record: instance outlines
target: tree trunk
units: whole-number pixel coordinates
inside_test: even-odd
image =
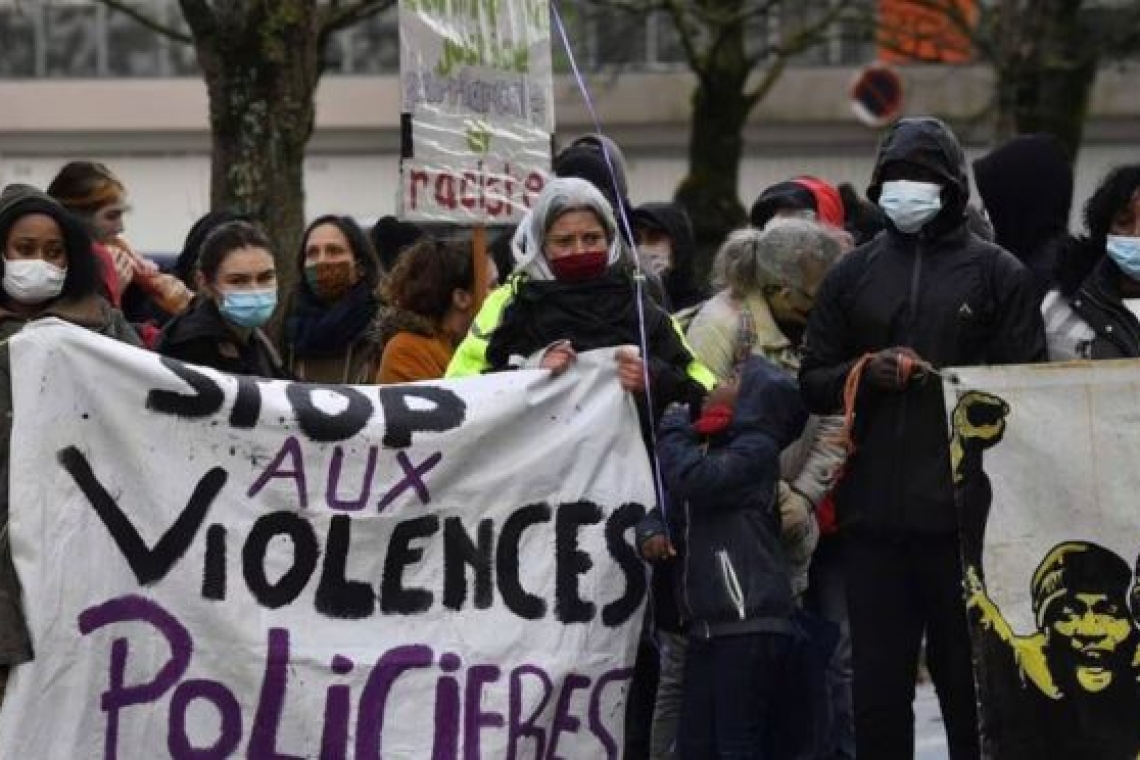
[[[748,94],[746,87],[756,61],[746,56],[744,23],[709,23],[706,17],[706,47],[690,59],[690,66],[697,75],[698,83],[692,97],[693,106],[689,145],[689,172],[676,191],[676,200],[685,207],[692,219],[697,247],[696,275],[702,277],[706,274],[716,249],[727,234],[742,224],[746,217],[739,199],[738,181],[743,142],[743,129],[748,116],[760,96]],[[709,18],[739,18],[745,6],[744,0],[703,0],[700,5]],[[695,34],[692,49],[697,50]]]
[[[304,224],[304,198],[303,169],[305,150],[311,132],[314,113],[312,89],[298,87],[287,93],[283,82],[266,83],[257,71],[238,71],[228,68],[223,76],[209,79],[211,108],[212,148],[211,203],[213,208],[228,208],[248,214],[263,225],[273,244],[281,281],[286,291],[291,286],[295,260]]]
[[[250,5],[244,17],[229,19],[223,32],[196,37],[196,46],[209,94],[212,141],[211,206],[247,213],[263,226],[272,242],[282,294],[289,292],[296,280],[296,259],[305,220],[303,171],[305,150],[313,129],[315,114],[314,96],[324,65],[314,3],[297,0],[280,0],[274,3]]]
[[[743,147],[743,128],[753,105],[743,88],[744,78],[737,72],[733,75],[702,77],[692,97],[693,111],[689,144],[689,172],[676,191],[676,200],[685,207],[692,220],[698,248],[698,274],[706,273],[716,248],[728,233],[742,225],[747,217],[739,199],[739,169]]]
[[[997,76],[998,104],[996,136],[999,141],[1016,134],[1048,132],[1062,140],[1074,162],[1080,146],[1089,103],[1096,78],[1099,58],[1097,45],[1091,37],[1079,0],[1046,0],[1033,4],[1009,37],[1004,40],[1005,60],[995,67]]]

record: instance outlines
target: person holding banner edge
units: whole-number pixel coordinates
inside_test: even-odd
[[[135,346],[141,346],[138,336],[120,312],[99,295],[100,275],[89,237],[81,223],[49,196],[27,186],[6,188],[0,199],[0,241],[4,245],[0,265],[0,429],[0,477],[0,702],[10,667],[32,659],[33,653],[24,618],[19,582],[15,573],[7,531],[9,507],[9,451],[12,419],[11,370],[7,341],[28,323],[39,319],[58,318]]]
[[[642,424],[648,441],[649,412],[656,419],[669,403],[686,402],[696,408],[716,378],[693,355],[667,313],[651,300],[643,297],[639,306],[636,284],[618,267],[622,248],[611,206],[595,185],[577,178],[555,178],[546,186],[517,230],[513,243],[517,269],[508,281],[490,294],[448,367],[447,377],[461,377],[487,372],[538,366],[559,374],[572,363],[578,351],[614,346],[621,386],[641,397]],[[645,362],[637,353],[644,333],[649,355]],[[644,406],[647,389],[652,393],[653,411]],[[648,373],[650,389],[644,384]]]
[[[945,412],[939,378],[921,368],[1035,362],[1045,360],[1044,330],[1032,275],[1009,253],[970,232],[965,213],[969,190],[964,153],[950,129],[936,118],[900,119],[883,138],[867,195],[888,216],[888,229],[845,257],[825,278],[809,320],[799,379],[810,411],[823,414],[847,411],[854,448],[835,493],[840,523],[847,536],[845,563],[853,652],[857,756],[886,760],[914,757],[913,703],[920,645],[927,640],[927,658],[941,704],[952,760],[977,759],[980,750],[971,651],[962,592],[963,577]]]
[[[624,266],[622,243],[610,203],[596,186],[583,178],[552,178],[518,228],[512,244],[517,269],[507,282],[489,295],[448,367],[447,377],[463,377],[485,372],[530,367],[561,373],[574,361],[578,351],[613,347],[621,387],[635,395],[646,451],[652,451],[653,424],[670,403],[683,403],[695,412],[716,379],[694,356],[675,323]],[[639,650],[626,708],[626,757],[641,757],[647,754],[656,680],[657,652],[643,643]]]

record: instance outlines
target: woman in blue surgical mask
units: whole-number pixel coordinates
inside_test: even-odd
[[[284,379],[288,376],[277,353],[260,328],[270,320],[277,308],[278,290],[276,270],[268,239],[258,227],[245,221],[235,221],[218,226],[202,244],[195,278],[198,288],[197,295],[190,309],[169,322],[158,341],[157,350],[167,356],[229,373]]]
[[[1087,202],[1084,213],[1087,235],[1061,254],[1057,274],[1058,287],[1047,294],[1043,306],[1049,350],[1051,360],[1140,358],[1140,163],[1115,167],[1099,185]]]

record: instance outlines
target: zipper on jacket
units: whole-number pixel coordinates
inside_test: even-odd
[[[897,452],[893,458],[895,474],[892,479],[893,497],[892,511],[896,525],[892,527],[900,527],[905,521],[904,491],[899,473],[903,455],[906,450],[905,441],[910,394],[905,391],[901,394],[895,432]],[[921,277],[923,262],[923,248],[920,238],[916,236],[909,294],[910,317],[907,325],[906,346],[912,349],[919,319],[919,300]]]
[[[716,552],[722,576],[728,596],[736,610],[740,620],[746,620],[746,613],[744,595],[727,550],[722,548]]]
[[[1125,328],[1132,341],[1132,346],[1117,345],[1124,353],[1136,356],[1137,349],[1140,345],[1140,335],[1133,328],[1126,315],[1116,305],[1101,298],[1092,291],[1082,288],[1079,295],[1091,301],[1109,314],[1115,314],[1120,325]],[[1107,336],[1110,342],[1115,342],[1114,336]]]
[[[691,620],[693,615],[689,594],[689,577],[692,554],[691,533],[691,509],[687,499],[684,503],[685,521],[685,546],[681,588],[682,594],[682,606],[687,617]]]

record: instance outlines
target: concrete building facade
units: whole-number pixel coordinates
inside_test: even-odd
[[[142,251],[177,251],[188,227],[209,205],[209,140],[206,90],[184,48],[178,52],[145,30],[121,31],[124,20],[85,0],[52,1],[70,14],[61,34],[47,10],[0,4],[0,43],[7,51],[0,76],[0,183],[19,181],[44,186],[65,161],[78,157],[102,160],[123,178],[132,197],[127,233]],[[339,40],[339,53],[319,89],[316,128],[305,165],[307,213],[345,212],[366,221],[395,210],[399,145],[398,46],[393,12]],[[746,207],[765,185],[802,172],[865,186],[880,131],[863,126],[852,113],[847,92],[854,73],[872,56],[870,50],[835,46],[787,71],[771,94],[756,108],[746,128],[739,196]],[[685,172],[693,77],[674,61],[665,60],[657,23],[648,24],[643,65],[591,74],[589,84],[604,128],[627,152],[632,200],[639,202],[669,198]],[[1077,202],[1083,201],[1105,170],[1114,164],[1140,161],[1140,90],[1135,84],[1140,63],[1105,68],[1099,77],[1077,169]],[[903,69],[906,114],[935,114],[950,121],[973,156],[990,148],[989,125],[980,117],[991,91],[991,76],[984,68],[971,66],[916,66]],[[560,139],[592,130],[583,98],[573,78],[556,76],[556,115]],[[161,9],[174,21],[173,0],[154,0]],[[33,43],[26,49],[11,44],[30,35]],[[83,60],[69,61],[61,49]]]

